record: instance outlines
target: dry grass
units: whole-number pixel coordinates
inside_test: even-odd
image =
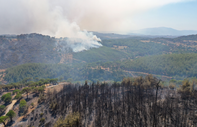
[[[70,83],[66,82],[61,82],[57,85],[54,85],[46,87],[45,89],[45,93],[49,92],[50,90],[51,92],[55,90],[58,92],[62,89],[63,89],[64,84],[65,85],[68,85]]]
[[[38,105],[38,97],[34,98],[31,102],[34,103],[34,107],[30,106],[29,105],[28,110],[26,114],[22,116],[19,117],[12,126],[14,126],[18,124],[23,118],[27,117],[27,115],[28,115],[34,110],[35,110]],[[18,108],[14,110],[16,111],[20,110],[18,109]]]

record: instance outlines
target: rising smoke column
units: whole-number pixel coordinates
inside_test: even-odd
[[[0,34],[21,34],[30,33],[34,32],[52,36],[54,36],[57,38],[64,37],[68,37],[66,43],[61,43],[64,48],[64,44],[65,46],[70,48],[75,52],[77,52],[90,49],[91,48],[97,48],[103,45],[98,42],[102,40],[101,39],[97,37],[90,32],[88,32],[85,30],[81,30],[79,26],[75,23],[77,22],[72,22],[68,20],[66,15],[63,14],[63,7],[59,5],[54,6],[51,1],[47,0],[42,0],[38,1],[32,0],[5,0],[7,1],[0,0],[0,8],[5,11],[0,11],[0,17],[2,17],[2,20],[0,20]],[[12,6],[15,9],[11,9]]]
[[[133,28],[137,27],[132,21],[132,17],[140,13],[142,13],[150,9],[173,3],[185,1],[190,1],[188,0],[0,0],[0,34],[13,34],[38,33],[44,34],[57,37],[65,37],[72,38],[70,44],[71,45],[75,45],[71,43],[74,37],[82,40],[80,49],[85,49],[93,47],[98,47],[102,45],[98,42],[98,38],[92,34],[82,29],[86,29],[89,31],[108,31],[123,32],[127,32]],[[74,49],[72,51],[80,51]],[[73,42],[76,43],[76,41]]]

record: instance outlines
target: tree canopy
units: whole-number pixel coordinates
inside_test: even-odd
[[[4,94],[1,98],[1,100],[5,102],[7,104],[11,102],[12,100],[12,98],[11,93],[6,93],[8,94]]]

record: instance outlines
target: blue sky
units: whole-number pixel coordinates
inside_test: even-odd
[[[145,12],[137,15],[133,17],[133,21],[138,27],[137,29],[149,28],[156,27],[169,27],[180,30],[197,30],[197,0],[192,0],[194,1],[185,2],[173,3],[152,9]]]

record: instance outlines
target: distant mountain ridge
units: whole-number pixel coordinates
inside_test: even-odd
[[[197,34],[197,30],[177,30],[172,28],[164,27],[158,27],[154,28],[149,28],[133,31],[132,30],[131,35],[135,34],[144,35],[153,35],[151,36],[156,35],[164,35],[177,36],[188,35]]]
[[[112,39],[116,39],[127,38],[131,37],[131,35],[125,35],[113,33],[105,33],[95,32],[91,32],[102,40]]]

